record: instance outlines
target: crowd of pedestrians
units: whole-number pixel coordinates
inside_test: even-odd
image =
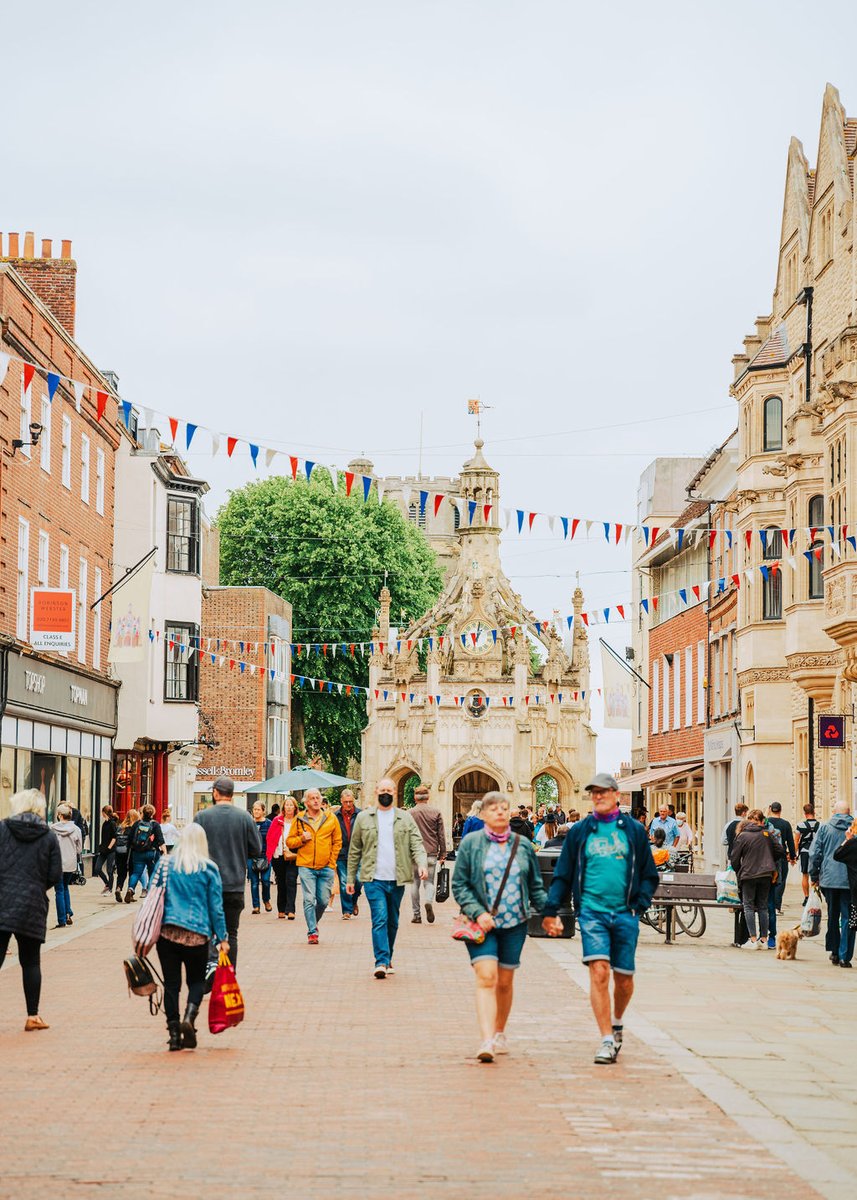
[[[338,897],[342,920],[354,920],[366,900],[374,977],[380,981],[395,975],[394,955],[405,888],[410,888],[412,924],[435,923],[437,871],[454,858],[452,893],[462,913],[455,937],[464,941],[475,979],[480,1062],[508,1053],[507,1025],[513,1002],[514,978],[534,919],[551,938],[564,935],[562,912],[573,906],[590,984],[590,1000],[600,1039],[594,1063],[614,1064],[623,1045],[624,1016],[633,993],[640,918],[651,904],[661,869],[677,854],[693,852],[696,839],[684,813],[663,804],[650,822],[642,809],[632,816],[620,808],[618,783],[601,773],[585,788],[593,809],[587,816],[552,805],[512,808],[506,794],[489,792],[453,827],[455,854],[448,843],[443,818],[423,784],[416,787],[412,809],[398,807],[394,781],[383,778],[374,789],[374,802],[361,809],[349,788],[332,807],[315,788],[305,792],[301,803],[288,795],[268,813],[260,799],[249,812],[233,803],[234,784],[226,777],[214,781],[211,803],[181,830],[150,804],[119,817],[110,806],[103,807],[93,871],[105,894],[130,904],[153,887],[163,888],[165,910],[156,946],[163,977],[169,1051],[195,1047],[197,1016],[221,951],[237,966],[240,922],[249,881],[253,916],[273,912],[271,884],[275,882],[277,919],[294,920],[299,882],[308,946],[319,945],[319,925]],[[789,869],[799,862],[805,903],[813,887],[821,889],[827,908],[826,948],[833,965],[851,968],[857,924],[857,823],[843,800],[827,822],[818,821],[810,804],[794,830],[775,801],[766,813],[739,803],[722,833],[738,881],[750,949],[773,948]],[[41,986],[40,950],[46,936],[50,891],[54,892],[58,928],[74,923],[70,887],[80,876],[83,841],[80,813],[63,803],[48,826],[43,793],[32,789],[12,796],[11,816],[0,823],[0,967],[15,937],[27,1011],[26,1031],[49,1028],[39,1013]],[[542,848],[559,851],[547,894],[537,856]]]

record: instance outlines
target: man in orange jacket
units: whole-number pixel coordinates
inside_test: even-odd
[[[308,931],[307,938],[310,945],[319,944],[318,923],[326,911],[331,896],[337,861],[342,842],[341,828],[335,815],[328,810],[322,810],[322,795],[316,788],[305,792],[304,802],[306,811],[294,819],[287,841],[288,848],[297,852],[297,867],[302,888],[304,913]]]

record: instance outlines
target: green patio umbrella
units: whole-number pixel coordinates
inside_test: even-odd
[[[360,781],[324,772],[305,766],[298,766],[289,771],[246,788],[245,794],[252,793],[280,794],[317,788],[337,787],[356,783]]]

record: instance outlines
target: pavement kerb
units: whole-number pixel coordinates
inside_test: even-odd
[[[694,1087],[741,1125],[742,1129],[788,1166],[793,1173],[804,1180],[827,1200],[852,1200],[854,1193],[854,1175],[848,1172],[771,1112],[748,1092],[650,1021],[637,1009],[632,1008],[626,1020],[627,1029],[665,1059]],[[578,961],[569,959],[567,944],[538,939],[535,943],[554,960],[580,989],[588,994],[589,986],[588,969]]]

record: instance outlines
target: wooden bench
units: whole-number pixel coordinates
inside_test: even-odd
[[[740,903],[723,902],[717,901],[716,875],[697,874],[693,873],[681,874],[667,871],[661,875],[661,879],[653,899],[653,904],[663,905],[665,909],[665,944],[674,944],[674,910],[677,906],[690,904],[705,908],[711,908],[732,911],[734,920],[734,933],[733,944],[739,945],[739,923],[742,907]]]

